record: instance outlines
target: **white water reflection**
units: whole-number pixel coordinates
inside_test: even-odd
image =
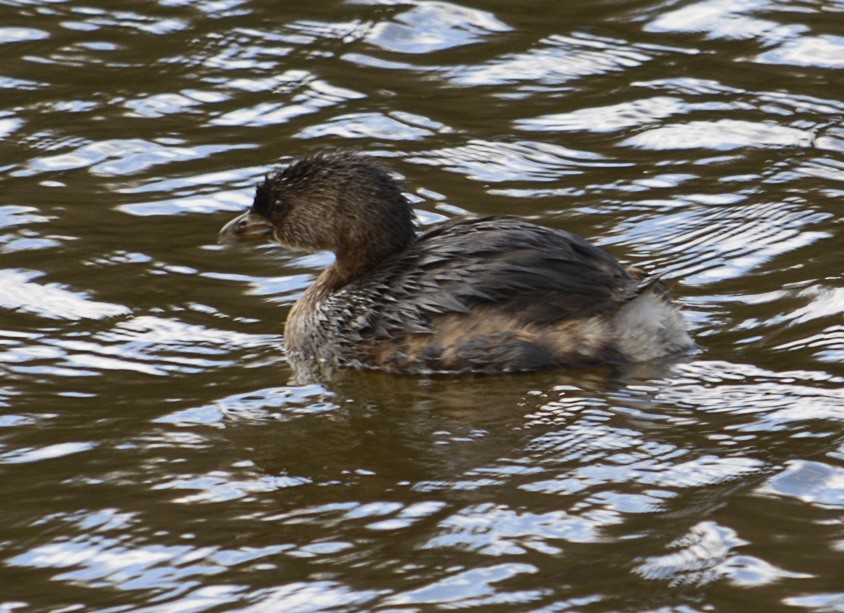
[[[496,585],[519,575],[536,573],[540,570],[534,565],[522,563],[503,563],[470,570],[452,569],[447,576],[429,585],[386,598],[385,605],[401,606],[414,605],[420,606],[459,607],[479,607],[522,603],[523,607],[541,595],[541,591],[524,591],[510,592]]]
[[[131,312],[127,306],[91,300],[86,294],[73,291],[57,283],[38,283],[34,281],[45,273],[34,271],[0,269],[0,308],[33,314],[50,319],[78,320],[83,319],[101,319],[124,316],[128,316]]]
[[[762,495],[776,495],[795,498],[809,505],[835,509],[844,509],[844,469],[822,462],[803,460],[795,460],[788,463],[785,469],[767,482],[758,492]],[[844,419],[844,410],[841,417]]]
[[[787,41],[777,48],[763,53],[754,58],[758,62],[769,64],[781,64],[832,69],[839,69],[844,68],[844,36],[822,35],[814,37],[801,37]]]
[[[128,116],[134,116],[152,118],[158,118],[170,115],[198,112],[201,105],[215,104],[224,102],[230,98],[224,93],[191,89],[185,89],[180,92],[156,94],[132,100],[128,100],[124,104],[129,111]]]
[[[414,115],[396,112],[388,115],[377,113],[364,113],[349,115],[344,115],[318,125],[305,128],[294,136],[298,138],[311,139],[331,136],[350,139],[359,138],[374,138],[389,141],[403,141],[422,140],[438,132],[450,132],[448,128],[442,124]]]
[[[786,579],[811,578],[806,574],[796,573],[775,567],[759,558],[737,553],[748,542],[740,539],[734,530],[721,526],[708,520],[692,527],[688,534],[667,546],[673,552],[660,556],[648,558],[634,571],[647,579],[664,581],[668,586],[689,585],[705,585],[724,579],[746,587],[757,587]]]
[[[634,68],[652,59],[650,52],[627,45],[623,41],[595,37],[578,33],[574,36],[554,35],[542,40],[533,48],[523,53],[505,55],[485,63],[446,69],[446,77],[459,86],[482,86],[516,84],[528,84],[531,89],[541,86],[557,85],[589,76]]]
[[[645,30],[652,32],[695,32],[706,33],[709,38],[731,40],[760,39],[769,44],[778,42],[805,31],[807,27],[800,25],[787,26],[774,21],[753,16],[752,14],[772,7],[773,3],[766,0],[703,0],[675,10],[663,13],[646,25]]]
[[[422,549],[444,548],[475,552],[492,557],[526,554],[530,551],[550,555],[562,555],[564,543],[586,543],[599,541],[602,528],[620,521],[612,516],[589,511],[579,515],[558,511],[541,514],[531,513],[485,503],[462,510],[440,523],[437,529],[439,534],[422,545]]]
[[[286,419],[305,414],[313,414],[338,409],[337,405],[332,402],[332,393],[321,386],[312,384],[303,386],[277,387],[251,391],[222,398],[211,404],[181,410],[156,419],[155,423],[168,423],[183,426],[201,425],[225,428],[227,424],[239,421],[263,421],[271,419]]]
[[[2,118],[0,121],[0,138],[6,138],[17,130],[23,125],[23,121],[19,119],[11,118]]]
[[[723,119],[715,121],[697,121],[673,124],[651,129],[621,141],[621,145],[653,150],[705,148],[727,151],[743,147],[808,147],[812,145],[815,136],[812,132],[770,123],[758,123],[740,120]]]
[[[477,43],[490,34],[509,31],[511,28],[499,20],[491,13],[446,2],[430,1],[422,3],[418,3],[411,9],[398,15],[395,22],[383,22],[375,25],[366,36],[366,41],[389,52],[419,54],[425,54],[441,50]]]
[[[252,106],[227,112],[213,119],[211,124],[222,126],[249,126],[256,127],[287,123],[296,118],[316,112],[324,108],[340,105],[347,101],[366,97],[363,93],[335,85],[311,75],[306,76],[296,74],[295,81],[302,81],[301,86],[295,94],[291,96],[289,101],[267,102],[260,102]]]
[[[89,168],[92,174],[100,176],[115,176],[139,173],[157,165],[168,164],[207,157],[228,149],[219,145],[203,145],[187,147],[176,139],[164,139],[154,142],[137,139],[117,139],[86,143],[69,152],[33,159],[26,169],[15,174],[26,176],[32,174],[47,174],[75,169]]]
[[[33,28],[21,27],[0,27],[0,44],[19,43],[19,42],[40,40],[49,38],[50,34],[45,31]]]
[[[266,361],[265,350],[272,349],[274,359],[280,360],[277,350],[279,339],[274,335],[252,335],[188,324],[177,320],[150,316],[140,316],[117,322],[111,329],[101,330],[89,337],[75,338],[71,335],[63,338],[53,338],[46,334],[36,334],[0,344],[0,362],[5,362],[10,372],[21,374],[50,373],[54,376],[79,377],[99,376],[110,377],[115,372],[123,371],[158,377],[195,374],[231,363],[230,351],[238,350],[243,368]],[[47,298],[41,289],[36,290],[37,303],[42,310],[39,315],[55,318],[73,319],[90,318],[99,319],[129,314],[127,309],[105,303],[92,303],[67,292],[48,288]],[[50,302],[57,306],[45,316],[44,308],[50,309]],[[26,296],[32,298],[32,290]]]
[[[462,146],[422,153],[406,160],[418,164],[439,166],[473,180],[494,183],[508,181],[553,181],[568,173],[579,172],[580,168],[614,166],[619,164],[591,152],[572,150],[553,144],[530,141],[520,141],[512,143],[473,140]]]
[[[651,98],[637,100],[604,107],[588,108],[566,113],[541,116],[534,119],[521,120],[516,123],[518,128],[527,130],[550,131],[573,131],[614,132],[628,129],[676,115],[689,113],[695,107],[678,98],[667,96],[659,96]]]

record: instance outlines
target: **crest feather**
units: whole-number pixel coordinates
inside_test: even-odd
[[[268,219],[272,218],[275,201],[272,182],[269,176],[265,176],[264,181],[256,186],[256,192],[252,207],[253,211]]]

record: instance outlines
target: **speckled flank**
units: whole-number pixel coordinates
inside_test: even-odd
[[[393,372],[421,371],[438,372],[470,371],[475,372],[516,372],[596,364],[647,361],[688,350],[694,343],[687,333],[679,310],[657,294],[649,292],[632,301],[615,314],[571,320],[548,326],[526,324],[491,307],[476,310],[468,315],[448,315],[432,322],[435,333],[409,335],[376,343],[361,360]]]
[[[451,314],[437,318],[430,323],[434,333],[405,335],[397,339],[384,340],[375,344],[370,353],[372,361],[389,371],[402,372],[414,370],[436,372],[457,372],[461,371],[486,372],[534,370],[553,367],[557,364],[554,355],[540,338],[540,330],[535,326],[523,324],[514,317],[497,311],[494,307],[479,308],[469,314]]]

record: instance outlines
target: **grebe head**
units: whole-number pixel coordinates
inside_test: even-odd
[[[282,245],[311,252],[327,250],[335,252],[339,267],[359,272],[373,266],[390,255],[404,249],[415,237],[414,214],[397,181],[375,161],[358,154],[332,151],[318,153],[300,160],[268,176],[257,186],[254,200],[250,210],[223,226],[217,242],[226,243],[265,239],[273,239]]]

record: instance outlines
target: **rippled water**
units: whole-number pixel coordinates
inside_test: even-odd
[[[644,0],[481,2],[362,0],[316,3],[222,0],[95,2],[0,0],[0,543],[0,610],[266,611],[491,609],[521,611],[844,611],[844,296],[841,223],[844,197],[844,4],[839,0]],[[509,377],[422,380],[356,373],[322,384],[292,386],[279,342],[287,309],[331,256],[294,254],[273,246],[224,250],[214,245],[217,229],[250,201],[252,183],[275,164],[326,145],[352,147],[383,157],[403,177],[424,223],[464,215],[514,213],[585,235],[631,263],[666,273],[701,346],[698,354],[668,363]]]

